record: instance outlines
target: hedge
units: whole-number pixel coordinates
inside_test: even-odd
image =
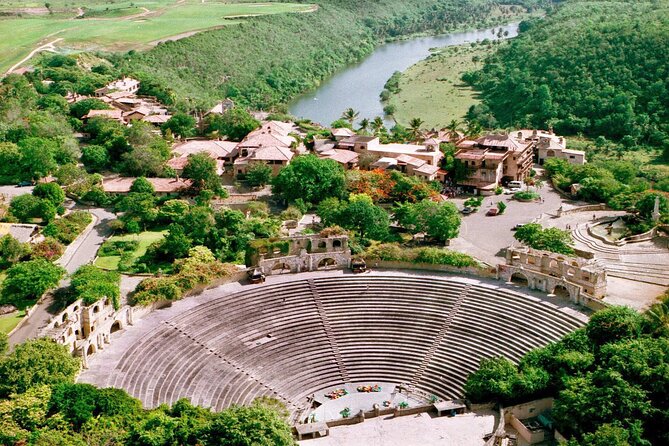
[[[423,263],[439,265],[446,265],[463,268],[462,267],[476,266],[477,262],[474,258],[466,254],[453,251],[441,248],[431,247],[409,248],[402,247],[396,244],[380,244],[371,247],[365,252],[365,257],[371,260],[394,261],[417,263]]]

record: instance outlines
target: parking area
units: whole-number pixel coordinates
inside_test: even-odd
[[[548,183],[539,192],[543,201],[531,202],[522,202],[514,200],[511,195],[496,195],[484,198],[482,205],[477,212],[467,215],[463,215],[459,236],[451,241],[450,247],[455,250],[465,252],[491,264],[495,264],[505,261],[501,251],[514,242],[514,225],[528,223],[543,215],[554,215],[563,203],[576,204],[573,202],[564,200]],[[503,214],[495,216],[486,216],[488,209],[497,209],[497,203],[501,201],[508,205]],[[457,205],[460,210],[464,207],[465,198],[455,198],[450,200]]]
[[[33,186],[18,187],[15,185],[7,185],[1,186],[0,184],[0,196],[4,196],[8,201],[12,199],[15,196],[24,194],[28,194],[32,193]]]

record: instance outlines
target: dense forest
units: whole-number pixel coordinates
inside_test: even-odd
[[[506,358],[483,359],[480,369],[469,377],[465,387],[466,395],[472,402],[495,401],[506,406],[548,396],[556,397],[552,413],[560,433],[571,439],[567,446],[640,446],[669,444],[669,325],[669,295],[665,295],[663,302],[655,305],[642,315],[627,307],[612,307],[594,314],[586,327],[569,334],[560,341],[528,352],[516,366]]]
[[[232,98],[241,105],[257,109],[265,109],[285,103],[298,94],[316,86],[324,78],[343,66],[357,61],[371,52],[374,46],[386,40],[421,32],[437,33],[452,30],[458,27],[481,25],[490,19],[489,15],[497,3],[491,0],[417,0],[409,2],[401,0],[366,1],[344,0],[323,0],[317,1],[297,0],[304,3],[318,3],[318,10],[312,13],[249,18],[241,24],[203,33],[177,41],[163,43],[148,52],[129,54],[117,61],[125,70],[173,89],[178,96],[192,98],[197,104],[209,104],[226,97]],[[535,7],[544,3],[544,0],[519,0],[506,3]]]
[[[669,2],[662,0],[585,1],[572,0],[564,3],[545,19],[534,19],[521,23],[521,35],[487,59],[482,69],[465,75],[464,79],[482,92],[484,106],[471,111],[470,118],[479,118],[485,126],[498,127],[521,126],[544,128],[552,127],[560,134],[583,134],[594,137],[601,136],[621,141],[628,146],[640,145],[669,146],[669,65],[666,58],[669,53]]]

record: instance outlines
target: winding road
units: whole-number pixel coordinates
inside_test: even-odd
[[[67,271],[68,276],[74,272],[80,267],[93,261],[102,243],[111,233],[109,222],[115,218],[115,214],[104,209],[81,206],[76,205],[71,207],[72,210],[85,210],[93,214],[95,222],[70,245],[57,263]],[[40,329],[46,325],[54,314],[54,302],[50,293],[38,303],[31,314],[9,338],[10,345],[15,345],[37,336]],[[61,288],[69,285],[69,278],[65,277],[60,284]]]

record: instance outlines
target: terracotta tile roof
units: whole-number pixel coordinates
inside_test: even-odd
[[[236,165],[247,164],[250,160],[269,161],[290,161],[294,155],[290,149],[279,146],[264,146],[252,151],[249,156],[235,160],[234,164]]]
[[[335,128],[337,129],[332,129],[332,132],[333,136],[338,137],[347,137],[354,136],[355,132],[353,130],[346,128]]]
[[[141,120],[154,124],[162,124],[168,121],[171,117],[170,115],[160,114],[156,114],[158,115],[152,115],[146,116]]]
[[[187,179],[163,178],[146,178],[153,186],[156,193],[174,193],[188,188],[192,185],[192,181]],[[103,191],[111,193],[125,193],[129,192],[131,186],[136,178],[132,177],[121,177],[117,178],[107,179],[103,180]]]
[[[87,119],[98,117],[103,117],[118,120],[122,120],[123,116],[123,111],[116,109],[111,110],[91,110],[82,118]]]
[[[239,144],[239,148],[245,147],[247,148],[267,146],[277,146],[290,147],[295,140],[291,137],[271,132],[264,132],[263,131],[253,134],[249,134],[246,139]]]
[[[355,152],[348,150],[333,149],[333,150],[326,152],[321,153],[321,157],[334,160],[341,164],[346,164],[357,161],[359,159],[359,155]]]
[[[440,170],[438,166],[427,164],[425,164],[415,169],[414,168],[414,172],[421,173],[428,175],[433,175],[437,173]]]
[[[185,157],[192,154],[207,152],[212,158],[224,158],[235,152],[237,146],[237,142],[212,140],[191,140],[174,146],[172,152]]]
[[[427,162],[421,159],[416,158],[412,156],[406,154],[402,154],[396,157],[398,161],[414,167],[419,167],[424,165],[428,163]]]

